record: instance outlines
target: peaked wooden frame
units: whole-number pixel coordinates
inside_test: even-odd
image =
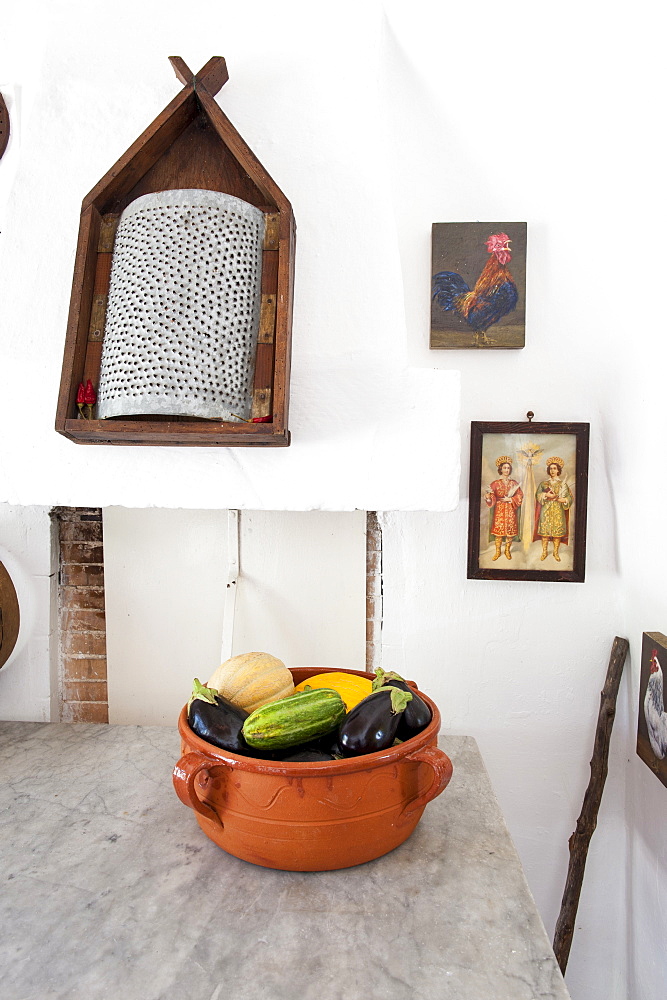
[[[295,237],[295,225],[292,206],[213,99],[229,77],[224,57],[214,57],[195,75],[180,57],[169,57],[177,76],[184,85],[179,93],[83,200],[55,429],[74,442],[91,444],[217,446],[287,446],[289,442],[288,417]],[[179,188],[203,188],[228,193],[255,205],[265,213],[266,223],[262,272],[262,301],[253,393],[252,422],[238,422],[175,417],[81,419],[77,405],[78,387],[89,379],[96,389],[98,384],[114,236],[120,215],[126,206],[143,194]]]

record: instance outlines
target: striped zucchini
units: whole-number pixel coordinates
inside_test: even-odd
[[[346,715],[345,704],[337,691],[325,687],[301,692],[262,706],[250,714],[243,724],[243,735],[248,745],[255,748],[282,749],[301,744],[333,731]]]

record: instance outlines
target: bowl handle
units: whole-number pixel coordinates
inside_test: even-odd
[[[202,801],[197,794],[195,783],[195,778],[203,770],[208,778],[208,768],[221,763],[194,750],[182,756],[174,767],[172,777],[175,790],[181,801],[207,820],[212,821],[221,828],[225,828],[216,811]]]
[[[409,802],[396,820],[396,825],[400,826],[409,821],[414,817],[415,812],[423,810],[426,804],[444,791],[450,781],[453,770],[452,762],[446,754],[435,746],[428,745],[420,749],[414,751],[405,757],[404,761],[412,761],[423,762],[429,765],[433,771],[433,781],[426,791]]]

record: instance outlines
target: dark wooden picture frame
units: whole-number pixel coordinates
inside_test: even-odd
[[[663,784],[667,787],[667,716],[665,708],[663,672],[667,671],[667,636],[660,632],[644,632],[642,638],[642,648],[641,652],[638,719],[636,752]]]
[[[584,582],[585,575],[589,435],[589,423],[551,423],[528,421],[524,422],[471,422],[468,547],[468,579],[528,580],[560,582]]]

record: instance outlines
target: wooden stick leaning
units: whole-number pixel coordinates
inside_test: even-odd
[[[553,949],[561,971],[565,973],[573,936],[589,843],[597,824],[597,817],[607,773],[607,765],[610,739],[616,710],[616,701],[622,672],[629,646],[628,639],[614,637],[605,683],[603,688],[592,757],[590,763],[591,775],[576,828],[569,840],[570,857],[565,887],[554,936]]]

